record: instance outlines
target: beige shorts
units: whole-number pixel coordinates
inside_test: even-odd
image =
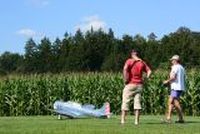
[[[134,99],[134,109],[141,109],[141,94],[143,87],[142,85],[130,84],[128,84],[128,86],[127,84],[123,90],[122,101],[122,105],[121,109],[124,110],[128,111],[129,109],[129,104],[132,99]]]

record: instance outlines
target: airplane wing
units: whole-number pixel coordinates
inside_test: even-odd
[[[56,101],[54,104],[54,111],[58,114],[64,116],[66,116],[70,118],[76,118],[93,117],[98,117],[96,118],[107,117],[107,119],[110,115],[110,106],[108,102],[106,103],[104,103],[103,107],[99,109],[95,109],[95,106],[90,104],[81,105],[81,104],[74,102],[70,102],[72,101],[66,102]]]
[[[54,110],[54,112],[58,114],[58,119],[60,119],[60,116],[64,116],[70,118],[71,119],[75,118],[74,114],[69,112],[67,114],[65,111],[59,110]]]

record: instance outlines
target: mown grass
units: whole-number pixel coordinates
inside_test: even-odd
[[[59,120],[54,116],[31,116],[27,117],[24,116],[20,117],[0,117],[0,134],[200,134],[200,117],[186,117],[186,123],[182,124],[174,124],[176,123],[168,124],[162,124],[160,120],[163,116],[141,116],[141,122],[139,126],[133,125],[133,117],[129,116],[126,124],[122,126],[119,124],[120,118],[119,116],[115,116],[110,119],[73,119]]]

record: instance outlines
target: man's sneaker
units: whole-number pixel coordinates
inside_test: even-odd
[[[170,124],[173,122],[169,119],[161,119],[162,124],[163,123]]]
[[[179,120],[175,121],[175,123],[185,123],[185,121],[183,120]]]
[[[125,124],[125,121],[121,121],[120,124],[123,125]]]

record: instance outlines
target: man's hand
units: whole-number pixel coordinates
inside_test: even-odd
[[[152,71],[150,69],[147,73],[147,79],[149,79],[152,73]]]
[[[130,82],[126,80],[124,82],[125,86],[126,85]]]
[[[163,83],[163,85],[165,85],[169,84],[169,80],[165,80]]]
[[[170,78],[169,79],[164,81],[163,84],[166,85],[172,82],[176,79],[176,75],[174,74],[170,74]]]

